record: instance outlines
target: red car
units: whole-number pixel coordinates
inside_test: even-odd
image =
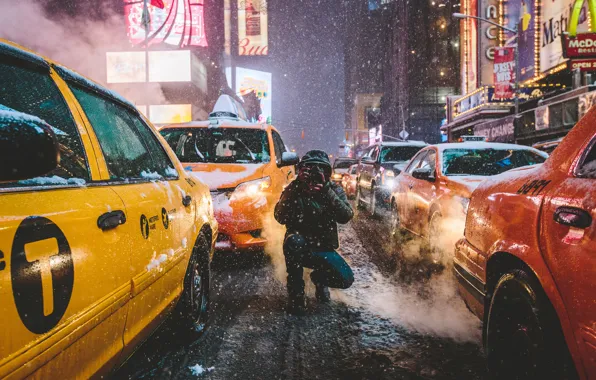
[[[542,165],[517,169],[491,178],[479,185],[472,195],[467,214],[465,236],[456,246],[454,269],[459,282],[460,292],[471,310],[484,321],[483,334],[489,369],[497,378],[554,379],[575,378],[596,379],[596,222],[596,108],[592,108]]]
[[[343,176],[341,184],[349,199],[353,199],[356,195],[357,173],[358,164],[353,164],[355,165],[350,166],[347,172]]]

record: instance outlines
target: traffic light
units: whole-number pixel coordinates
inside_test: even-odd
[[[301,135],[301,139],[303,139],[304,141],[305,137],[305,132],[306,131],[302,130]]]

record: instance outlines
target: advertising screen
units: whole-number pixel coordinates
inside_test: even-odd
[[[192,121],[192,104],[170,104],[168,105],[153,105],[149,106],[149,117],[151,122],[155,124],[161,124],[180,123]]]
[[[248,95],[252,92],[256,95],[260,103],[261,112],[258,118],[258,122],[266,122],[271,120],[272,116],[272,73],[237,67],[236,70],[236,86],[235,90],[239,96],[241,96],[246,99],[249,99]],[[249,109],[245,110],[250,113]]]
[[[180,51],[151,51],[148,53],[149,65],[149,82],[186,82],[191,81],[191,56],[190,51],[186,50]]]
[[[519,25],[520,32],[519,51],[520,79],[522,82],[534,77],[536,73],[536,68],[535,55],[536,51],[535,44],[537,36],[536,31],[536,0],[508,0],[505,4],[505,22],[508,27],[512,29],[517,29]],[[510,33],[506,34],[508,46],[514,43],[514,36]]]
[[[204,47],[208,46],[205,32],[203,0],[163,0],[163,9],[155,5],[160,2],[148,1],[147,14],[144,13],[144,1],[132,0],[124,0],[124,8],[128,38],[133,45],[144,46],[146,37],[150,45],[164,43],[169,45],[181,47],[190,46],[197,46]],[[146,35],[146,28],[150,32]]]
[[[238,0],[238,21],[239,55],[268,55],[268,23],[267,0]]]
[[[146,80],[145,52],[106,52],[107,74],[107,83],[130,83],[145,82]]]
[[[549,70],[564,62],[562,43],[562,33],[567,31],[569,20],[575,0],[542,0],[542,20],[541,18],[542,27],[540,45],[540,70],[544,72]],[[588,30],[587,1],[583,6],[577,30],[581,33]]]

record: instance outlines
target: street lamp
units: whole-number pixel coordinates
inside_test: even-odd
[[[515,35],[515,89],[514,96],[515,112],[516,117],[519,112],[519,80],[520,76],[519,63],[519,27],[515,29],[510,28],[490,20],[480,17],[459,13],[453,13],[453,17],[457,19],[473,19],[493,25],[501,29],[511,33]]]

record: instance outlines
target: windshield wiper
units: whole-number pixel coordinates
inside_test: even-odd
[[[235,137],[236,141],[240,142],[245,149],[246,147],[246,149],[250,155],[253,162],[256,161],[255,155],[253,153],[245,143],[243,143],[243,141],[236,136]]]

